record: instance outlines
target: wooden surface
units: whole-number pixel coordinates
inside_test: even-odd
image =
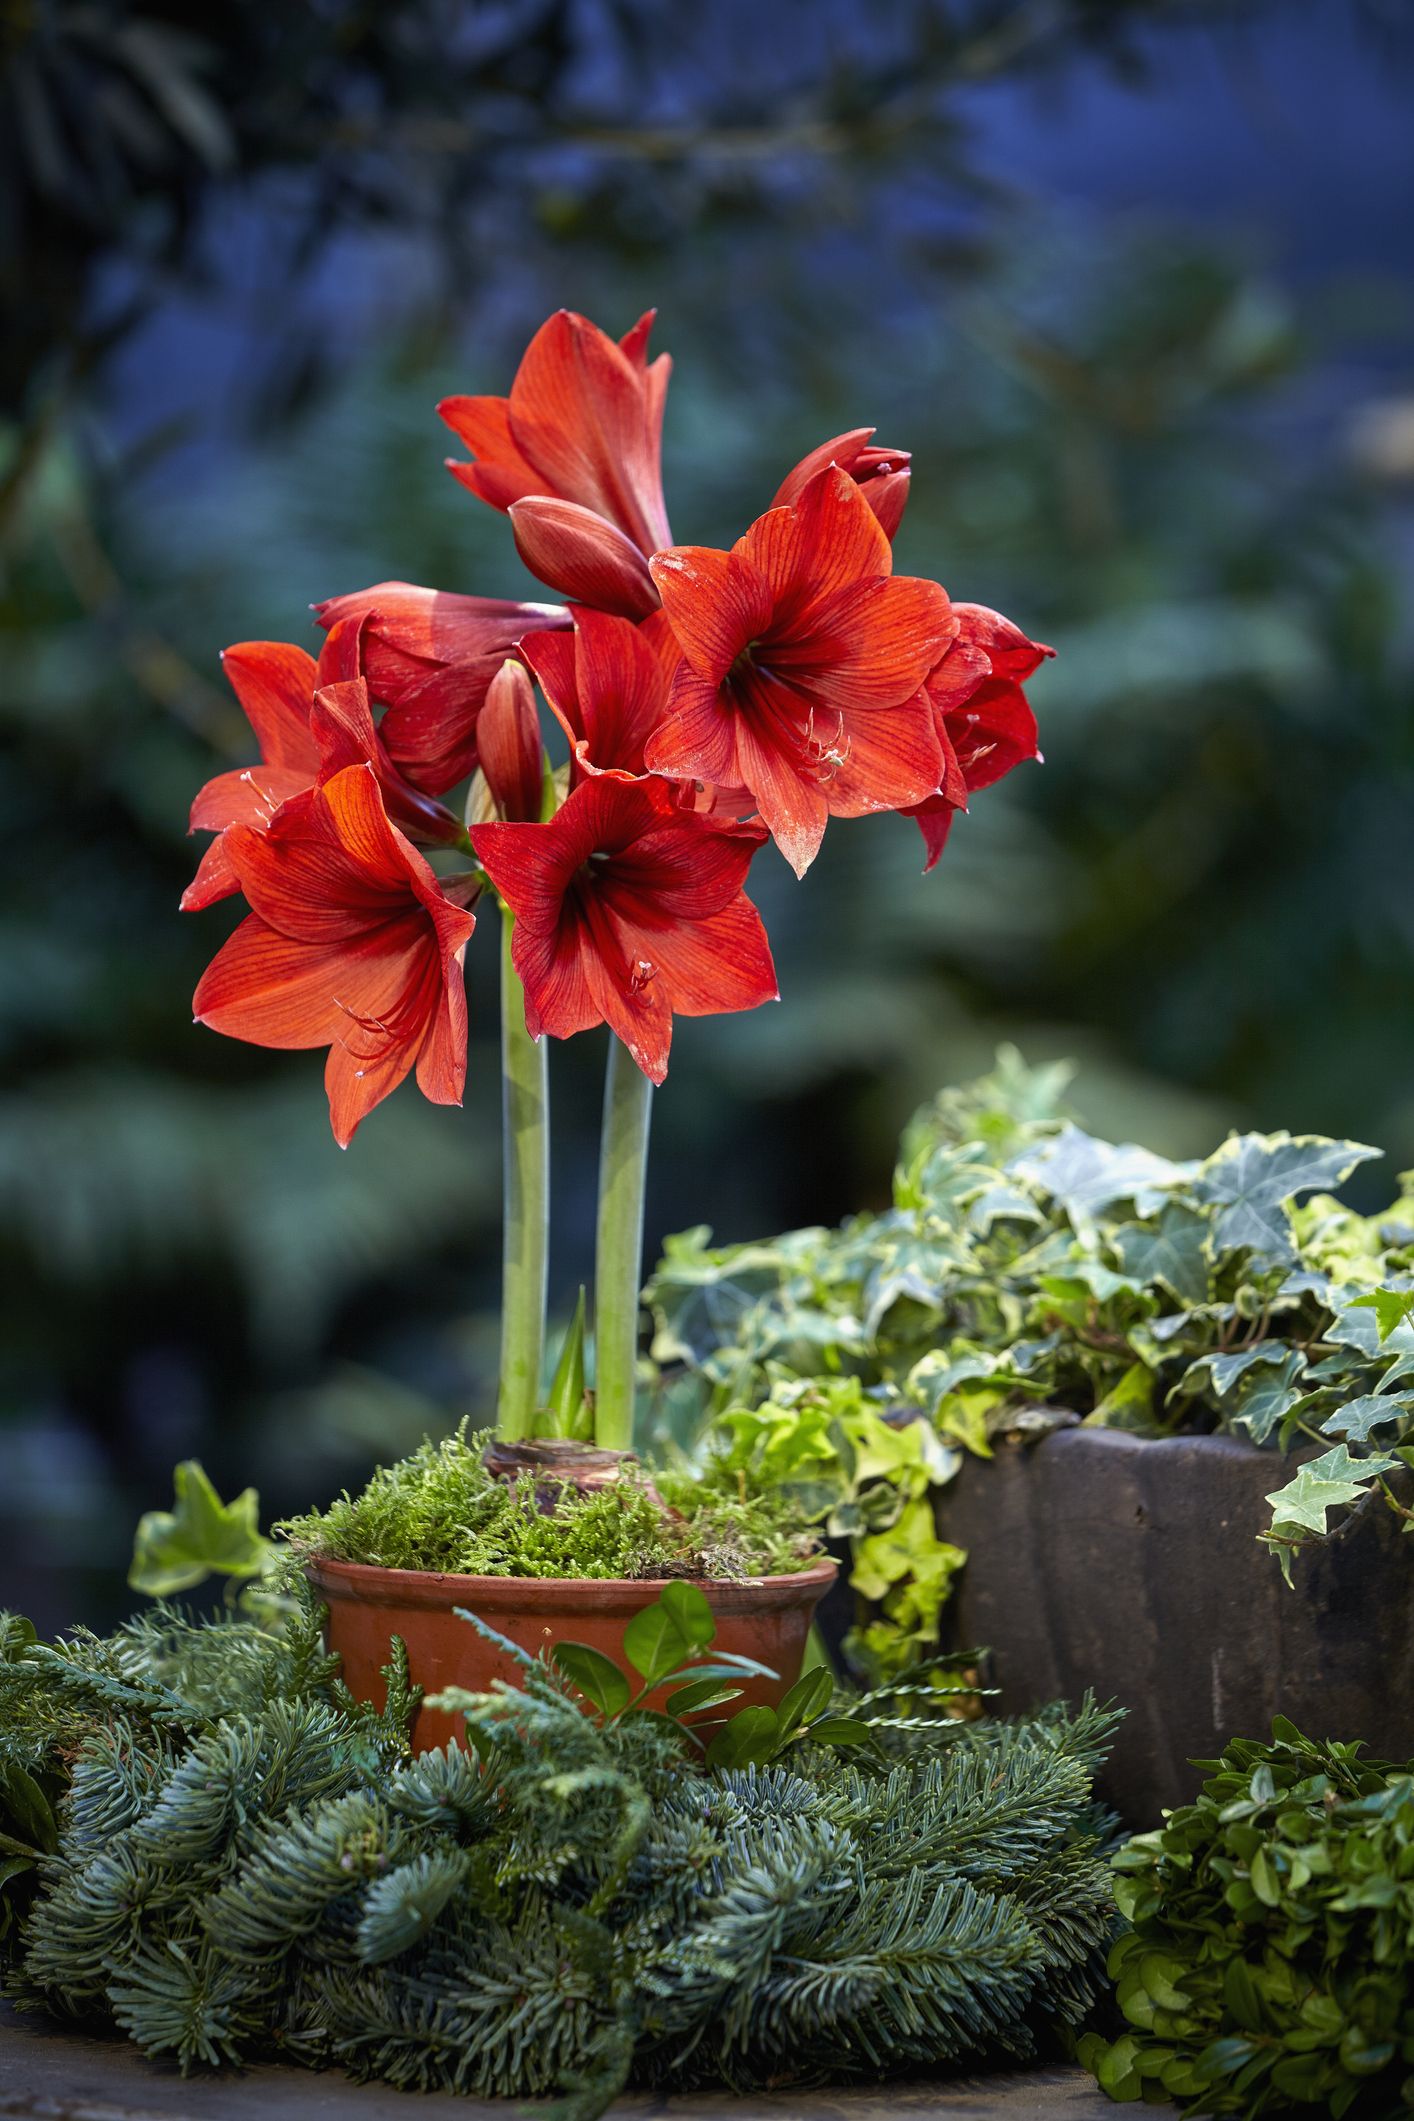
[[[145,2060],[128,2043],[83,2036],[39,2017],[19,2015],[0,2004],[0,2116],[39,2121],[287,2121],[490,2121],[513,2121],[522,2107],[442,2095],[404,2094],[383,2086],[353,2084],[338,2074],[272,2066],[223,2075],[184,2079],[171,2067]],[[610,2112],[643,2121],[680,2115],[684,2121],[743,2121],[755,2113],[780,2121],[996,2121],[1113,2121],[1115,2110],[1084,2072],[1064,2066],[1023,2072],[766,2095],[745,2100],[708,2092],[670,2100],[637,2095],[618,2102]]]

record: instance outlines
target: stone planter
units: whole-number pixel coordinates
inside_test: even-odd
[[[312,1558],[307,1565],[315,1590],[328,1606],[327,1645],[342,1658],[344,1680],[357,1697],[381,1704],[386,1690],[382,1676],[394,1634],[406,1642],[411,1676],[430,1694],[451,1685],[482,1692],[498,1678],[514,1685],[522,1668],[456,1614],[463,1607],[533,1655],[561,1640],[585,1643],[615,1660],[639,1684],[621,1656],[622,1635],[630,1617],[659,1598],[665,1583],[655,1580],[511,1578],[397,1570]],[[838,1570],[833,1559],[823,1558],[805,1570],[773,1577],[699,1583],[717,1620],[714,1648],[753,1658],[779,1675],[773,1680],[746,1677],[730,1712],[757,1703],[775,1707],[800,1674],[812,1615]],[[438,1746],[460,1734],[461,1718],[422,1707],[412,1738],[418,1750]],[[647,1704],[661,1709],[666,1690],[660,1689]]]
[[[1105,1794],[1135,1826],[1157,1824],[1161,1809],[1191,1800],[1202,1778],[1189,1762],[1213,1757],[1230,1736],[1264,1737],[1278,1712],[1315,1738],[1363,1739],[1372,1755],[1414,1757],[1414,1545],[1378,1494],[1354,1509],[1326,1543],[1301,1552],[1288,1590],[1272,1553],[1255,1538],[1270,1516],[1263,1498],[1290,1477],[1276,1456],[1225,1436],[1142,1440],[1117,1431],[1072,1427],[1033,1445],[1001,1444],[991,1462],[971,1458],[938,1499],[940,1527],[970,1554],[944,1618],[952,1645],[991,1648],[1002,1712],[1013,1713],[1057,1697],[1075,1701],[1088,1689],[1127,1708],[1105,1783]]]

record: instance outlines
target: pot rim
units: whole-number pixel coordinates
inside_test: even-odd
[[[656,1578],[544,1577],[462,1574],[400,1569],[309,1554],[302,1564],[318,1588],[357,1602],[382,1602],[409,1605],[445,1605],[449,1601],[493,1607],[587,1599],[626,1605],[647,1595],[648,1604],[672,1582],[690,1582],[710,1597],[732,1599],[733,1594],[750,1593],[754,1604],[790,1603],[793,1594],[826,1588],[839,1572],[839,1562],[823,1554],[809,1568],[771,1576],[727,1578]]]

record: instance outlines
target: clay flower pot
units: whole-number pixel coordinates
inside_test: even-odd
[[[522,1669],[456,1613],[466,1608],[533,1655],[563,1640],[585,1643],[618,1662],[637,1687],[641,1683],[621,1657],[623,1631],[634,1614],[656,1601],[664,1588],[663,1580],[529,1578],[447,1574],[391,1569],[311,1557],[308,1574],[328,1609],[327,1646],[342,1658],[343,1678],[355,1696],[381,1705],[386,1691],[380,1668],[388,1662],[393,1635],[406,1643],[412,1677],[430,1694],[452,1685],[480,1692],[497,1679],[516,1684]],[[776,1707],[800,1672],[814,1609],[834,1580],[838,1564],[824,1556],[805,1570],[773,1577],[699,1582],[718,1622],[714,1648],[751,1657],[780,1675],[774,1681],[743,1677],[741,1697],[730,1710],[756,1704]],[[460,1736],[461,1718],[423,1706],[413,1729],[414,1748],[433,1748]],[[662,1689],[647,1704],[662,1708]]]

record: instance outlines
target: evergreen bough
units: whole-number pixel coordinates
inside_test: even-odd
[[[522,1688],[471,1698],[467,1748],[409,1756],[406,1670],[393,1664],[387,1713],[352,1702],[319,1647],[318,1615],[296,1606],[276,1632],[234,1615],[211,1622],[162,1606],[112,1637],[39,1645],[23,1623],[0,1624],[0,1959],[6,1991],[19,2005],[112,2022],[147,2055],[174,2057],[184,2070],[276,2057],[409,2086],[524,2098],[557,2093],[586,2121],[625,2086],[736,2088],[927,2069],[986,2056],[1023,2057],[1074,2027],[1092,2002],[1114,1920],[1103,1819],[1090,1798],[1113,1718],[1089,1705],[1012,1723],[886,1718],[883,1705],[856,1704],[876,1725],[867,1751],[796,1747],[788,1765],[702,1773],[667,1720],[637,1713],[605,1725],[583,1712],[547,1665],[526,1669]]]

